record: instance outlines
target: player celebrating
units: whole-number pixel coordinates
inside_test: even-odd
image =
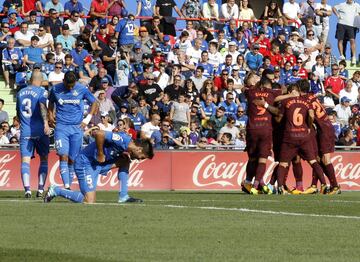
[[[285,125],[283,139],[280,152],[280,161],[277,173],[277,180],[280,193],[285,194],[287,191],[283,188],[288,170],[289,163],[296,155],[301,154],[302,157],[309,162],[313,169],[315,176],[321,181],[321,193],[325,194],[327,190],[326,182],[321,168],[316,159],[315,151],[313,147],[313,141],[311,138],[310,129],[312,126],[314,118],[314,111],[312,106],[305,95],[307,91],[303,85],[300,90],[296,83],[289,86],[289,90],[296,89],[300,92],[301,96],[293,98],[289,98],[282,101],[282,105],[279,113],[281,119],[283,116]]]
[[[59,196],[70,200],[77,203],[94,203],[96,198],[96,187],[99,174],[107,173],[111,168],[118,168],[123,172],[129,172],[129,167],[131,159],[137,159],[139,160],[148,158],[153,159],[153,148],[150,140],[136,141],[132,141],[130,136],[123,132],[114,133],[110,132],[98,131],[95,136],[95,142],[91,143],[80,152],[75,161],[75,170],[79,183],[80,191],[73,191],[61,188],[53,185],[49,187],[49,189],[44,199],[44,202],[50,202],[54,197]],[[127,199],[119,199],[119,203],[128,202],[142,202],[142,200],[133,198],[128,196]],[[126,151],[128,155],[124,154]]]
[[[341,192],[339,185],[338,185],[333,164],[331,163],[330,154],[334,152],[335,148],[335,138],[336,136],[332,125],[324,108],[320,102],[315,95],[311,94],[308,97],[309,102],[311,103],[314,109],[315,113],[315,122],[317,129],[317,146],[319,151],[319,155],[321,159],[322,167],[325,174],[328,178],[330,183],[330,190],[329,194],[340,194]],[[314,178],[312,184],[304,193],[307,194],[312,194],[317,192],[317,187],[316,185],[318,180],[317,177],[312,177]],[[297,82],[297,83],[302,90],[310,90],[310,86],[308,80],[301,80]]]
[[[21,170],[22,180],[25,191],[25,198],[31,198],[30,183],[30,160],[34,155],[35,148],[40,157],[40,164],[38,172],[38,189],[36,197],[42,197],[44,185],[46,180],[48,169],[49,137],[50,130],[48,125],[46,104],[47,98],[47,91],[40,85],[43,80],[41,72],[33,72],[30,81],[30,85],[20,90],[17,95],[17,114],[20,120],[20,141],[21,163]]]
[[[52,89],[49,96],[49,123],[53,126],[55,122],[54,109],[54,104],[56,108],[55,146],[60,159],[60,172],[64,187],[69,189],[71,185],[74,172],[73,162],[76,156],[79,152],[81,148],[83,135],[83,129],[87,126],[98,107],[95,97],[91,93],[86,87],[76,82],[76,74],[70,71],[65,74],[64,83],[57,84]],[[84,98],[92,105],[89,113],[84,120],[83,118],[84,108]]]
[[[271,155],[272,141],[272,116],[270,112],[266,110],[269,104],[272,105],[276,96],[282,92],[279,90],[272,90],[272,83],[268,78],[263,78],[259,83],[260,86],[245,90],[245,94],[248,100],[248,110],[249,120],[247,126],[247,151],[249,159],[247,165],[247,174],[246,179],[243,183],[242,187],[243,191],[253,194],[258,194],[260,190],[267,194],[272,193],[264,183],[263,178],[266,168],[267,157]],[[265,107],[266,108],[257,106],[253,103],[254,99],[264,98],[266,102]],[[251,183],[255,173],[255,180],[253,186]]]

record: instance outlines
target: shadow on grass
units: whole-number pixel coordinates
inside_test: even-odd
[[[6,248],[0,247],[0,259],[2,262],[9,261],[52,261],[50,262],[59,261],[84,261],[88,262],[103,261],[116,261],[114,260],[107,260],[99,258],[94,258],[83,256],[72,254],[60,253],[42,250],[19,248]]]

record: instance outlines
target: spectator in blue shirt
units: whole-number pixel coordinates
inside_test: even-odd
[[[152,17],[154,14],[156,0],[136,0],[137,2],[137,7],[136,16],[148,17]],[[141,19],[140,21],[140,25],[143,26],[144,26],[151,23],[151,19]]]
[[[84,13],[83,5],[77,0],[69,0],[69,1],[65,3],[64,7],[64,11],[66,15],[70,16],[73,11],[76,11],[82,16]]]
[[[84,44],[82,41],[78,41],[76,44],[76,48],[71,51],[70,54],[72,55],[75,66],[79,67],[84,65],[84,58],[89,55],[88,51],[84,50]]]
[[[40,63],[41,65],[45,59],[44,53],[42,48],[36,47],[38,46],[39,38],[36,36],[32,36],[31,39],[31,43],[30,47],[26,48],[24,51],[24,62],[32,68],[32,66],[36,63]]]
[[[245,55],[245,60],[247,65],[251,70],[256,71],[261,65],[263,60],[263,56],[259,53],[259,50],[260,48],[258,44],[254,44],[252,50]]]

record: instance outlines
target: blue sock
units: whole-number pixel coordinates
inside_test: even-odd
[[[38,172],[38,190],[43,190],[46,181],[48,170],[48,162],[46,161],[42,162],[40,162],[40,164]]]
[[[60,187],[55,187],[54,190],[57,196],[61,196],[62,197],[70,200],[73,202],[78,203],[82,203],[84,198],[83,194],[79,191],[75,191],[64,189]]]
[[[22,180],[25,191],[30,191],[30,164],[25,162],[22,162],[21,165],[21,172]]]
[[[118,178],[120,183],[119,190],[120,190],[119,194],[119,198],[123,198],[127,196],[128,194],[128,170],[120,169],[118,171]]]
[[[65,188],[69,188],[70,187],[69,178],[69,173],[68,162],[66,161],[60,161],[60,174]]]
[[[68,165],[69,173],[69,185],[70,187],[72,183],[75,175],[74,166],[73,164],[69,165],[71,164]]]

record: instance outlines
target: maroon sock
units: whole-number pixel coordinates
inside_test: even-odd
[[[301,162],[294,162],[296,163],[292,163],[292,166],[295,179],[296,183],[296,187],[297,189],[302,191],[303,189],[303,171],[302,167]]]
[[[315,176],[319,179],[321,184],[326,184],[326,181],[324,176],[323,171],[319,163],[317,162],[316,162],[311,165],[313,169],[314,173],[315,171]]]
[[[274,169],[270,180],[270,184],[273,185],[274,185],[277,179],[277,174],[279,165],[277,165]]]
[[[315,185],[316,186],[317,186],[318,180],[318,178],[315,174],[314,169],[312,172],[312,179],[311,186]]]
[[[335,175],[335,171],[332,163],[331,163],[327,165],[324,165],[323,169],[325,174],[328,178],[330,182],[331,187],[337,187],[338,185],[337,180]]]
[[[260,183],[262,180],[266,170],[266,163],[258,163],[256,170],[256,173],[254,186],[256,189],[257,187]]]
[[[279,165],[277,172],[277,177],[278,187],[282,187],[285,183],[285,178],[288,171],[288,169],[284,167]]]
[[[252,181],[253,177],[254,178],[256,170],[257,164],[257,162],[255,161],[249,161],[247,162],[246,173],[246,181]]]
[[[289,172],[289,166],[287,166],[286,169],[286,173],[283,181],[283,185],[286,187],[287,187],[286,184]]]

